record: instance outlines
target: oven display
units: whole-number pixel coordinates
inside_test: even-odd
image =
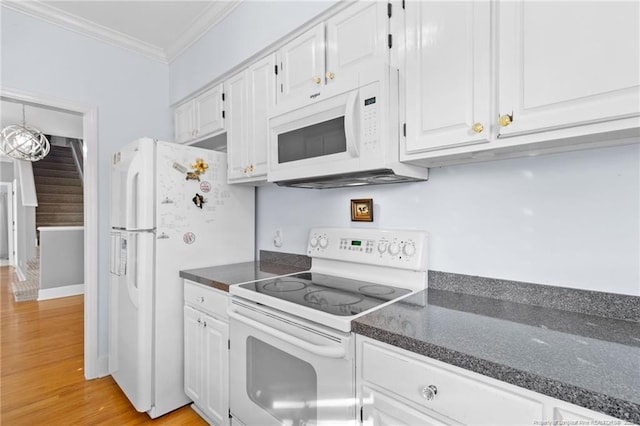
[[[352,240],[351,243],[352,246],[360,246],[362,245],[362,241],[358,240]]]

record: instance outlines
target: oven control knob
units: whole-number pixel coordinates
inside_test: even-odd
[[[309,243],[311,247],[316,247],[318,244],[318,239],[315,237],[313,237],[311,238]]]
[[[386,251],[387,247],[387,243],[385,242],[380,242],[377,247],[377,249],[380,253],[384,253]]]
[[[327,247],[328,245],[328,241],[327,237],[323,236],[319,238],[319,246],[323,249]]]
[[[400,249],[399,245],[396,243],[391,243],[388,249],[390,254],[392,255],[396,255],[399,253]]]
[[[404,255],[408,256],[412,256],[416,253],[416,249],[414,244],[410,243],[404,245],[403,250]]]

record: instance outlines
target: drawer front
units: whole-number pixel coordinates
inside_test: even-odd
[[[394,393],[406,400],[465,424],[502,425],[531,425],[534,420],[541,420],[543,416],[543,402],[517,394],[517,388],[512,392],[505,388],[494,386],[471,377],[475,374],[455,367],[444,368],[427,358],[412,354],[401,349],[381,347],[363,340],[361,347],[362,353],[362,378],[367,382]],[[438,390],[432,399],[427,399],[430,391]]]
[[[220,319],[228,321],[227,308],[230,299],[228,293],[192,282],[185,279],[185,286],[184,290],[185,304],[210,314]]]

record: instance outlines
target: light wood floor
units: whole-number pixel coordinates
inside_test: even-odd
[[[11,426],[30,425],[132,425],[145,424],[168,425],[207,425],[204,421],[187,406],[154,420],[134,409],[110,376],[104,378],[85,381],[83,371],[83,296],[68,297],[38,302],[15,302],[11,290],[11,282],[16,278],[12,267],[0,267],[1,344],[0,349],[0,425]]]

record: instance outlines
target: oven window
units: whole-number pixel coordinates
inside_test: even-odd
[[[310,158],[333,154],[337,153],[346,152],[346,138],[344,128],[344,116],[278,135],[278,163],[283,163]]]
[[[250,399],[272,415],[283,424],[295,426],[311,423],[315,424],[317,420],[316,402],[317,398],[317,378],[316,373],[312,365],[256,338],[249,336],[247,340],[247,387],[246,391]]]

